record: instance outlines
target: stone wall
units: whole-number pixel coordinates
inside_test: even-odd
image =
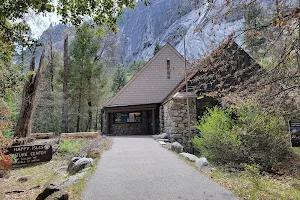
[[[177,141],[182,144],[185,148],[189,148],[189,144],[188,125],[187,111],[186,102],[186,98],[181,98],[183,99],[172,99],[164,104],[163,107],[163,115],[164,123],[163,132],[170,133],[174,134]],[[189,98],[189,104],[190,110],[189,108],[191,123],[191,130],[192,138],[197,132],[195,129],[194,125],[197,121],[196,100],[198,99],[194,98]]]
[[[117,124],[112,124],[110,132],[110,134],[115,135],[139,135],[144,134],[144,130],[143,125],[142,123],[115,123]]]

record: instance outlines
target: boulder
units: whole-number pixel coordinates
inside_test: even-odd
[[[69,198],[69,196],[67,192],[63,191],[57,191],[59,192],[55,192],[53,193],[44,200],[68,200]]]
[[[170,138],[173,139],[178,140],[176,139],[181,139],[182,138],[182,134],[170,134]]]
[[[171,150],[177,153],[182,153],[183,149],[183,147],[180,143],[176,142],[173,142],[171,145]]]
[[[162,133],[158,135],[153,135],[153,138],[156,139],[168,139],[168,134],[166,133]]]
[[[29,180],[29,176],[25,176],[18,178],[18,180],[17,181],[21,183],[23,183]]]
[[[100,158],[100,151],[97,149],[92,149],[87,152],[87,156],[85,157],[95,159],[97,158]]]
[[[73,157],[67,169],[68,173],[72,175],[77,173],[83,169],[88,167],[92,166],[93,159],[91,158],[87,158]]]
[[[49,184],[48,184],[42,192],[43,193],[41,193],[37,196],[36,200],[44,200],[49,196],[55,192],[60,191],[61,187],[60,185],[51,183]]]
[[[196,161],[198,158],[198,157],[192,154],[183,152],[184,153],[180,153],[180,155],[189,160],[189,161],[196,162]]]
[[[198,168],[201,169],[206,167],[210,167],[209,166],[208,160],[204,157],[200,157],[202,158],[197,159],[195,163]]]

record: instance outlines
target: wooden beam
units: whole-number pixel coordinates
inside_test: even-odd
[[[155,135],[155,120],[156,122],[155,117],[155,111],[153,108],[152,113],[152,134]]]
[[[150,110],[154,110],[152,109],[157,110],[158,108],[158,104],[147,104],[143,105],[139,105],[127,106],[122,106],[108,107],[104,107],[103,109],[108,112],[130,112],[137,111]]]

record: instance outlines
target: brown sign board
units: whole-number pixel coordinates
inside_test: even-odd
[[[300,121],[289,121],[289,129],[291,134],[291,138],[292,146],[295,147],[300,147]]]
[[[26,166],[37,163],[42,162],[50,161],[52,158],[52,154],[53,154],[52,150],[52,146],[46,145],[30,145],[26,146],[12,146],[7,148],[6,150],[7,150],[6,154],[13,155],[13,164],[13,168],[21,167]]]

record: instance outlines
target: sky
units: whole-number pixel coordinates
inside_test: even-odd
[[[34,11],[29,11],[31,12],[25,17],[28,17],[27,20],[26,20],[30,27],[32,31],[33,37],[37,39],[41,36],[44,31],[49,27],[51,23],[56,24],[58,24],[61,17],[59,16],[55,13],[50,13],[40,14],[38,15],[33,12]],[[52,1],[55,7],[58,3],[57,0],[52,0]]]
[[[56,24],[58,24],[60,19],[60,18],[57,14],[53,13],[51,13],[41,14],[37,15],[32,12],[30,12],[26,17],[25,15],[26,20],[30,27],[34,38],[38,39],[45,30],[49,27],[51,23]]]

